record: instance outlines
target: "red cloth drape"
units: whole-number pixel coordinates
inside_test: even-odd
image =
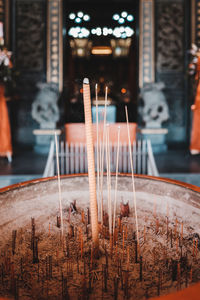
[[[10,123],[9,119],[7,106],[5,96],[5,88],[1,83],[0,85],[0,156],[5,156],[12,155],[12,149],[11,136]]]

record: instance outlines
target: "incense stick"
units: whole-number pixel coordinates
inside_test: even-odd
[[[106,131],[105,133],[106,129],[106,123],[107,107],[107,97],[108,87],[106,87],[105,92],[105,101],[104,112],[104,116],[103,133],[103,139],[102,143],[103,141],[101,160],[101,178],[100,182],[101,198],[101,223],[103,226],[103,178],[104,162],[104,155],[105,143]]]
[[[96,146],[97,148],[96,152],[97,150],[97,195],[98,211],[98,216],[100,212],[100,189],[99,191],[100,183],[100,179],[99,175],[100,177],[99,168],[100,164],[99,159],[99,128],[98,111],[98,86],[96,83],[95,87],[96,103],[96,130],[97,142]]]
[[[111,201],[111,190],[110,173],[110,151],[109,134],[109,124],[107,124],[106,137],[106,152],[107,170],[107,182],[108,200],[108,207],[109,225],[109,233],[112,234],[112,218]]]
[[[139,243],[138,225],[137,212],[136,196],[135,189],[135,185],[133,169],[132,153],[131,149],[130,132],[129,126],[128,115],[127,106],[125,106],[126,117],[127,125],[128,136],[129,146],[130,161],[131,165],[132,180],[133,190],[134,207],[135,211],[135,218],[136,226],[137,240]]]
[[[118,172],[119,158],[119,149],[120,133],[120,125],[118,128],[118,134],[117,149],[116,167],[116,171],[115,186],[115,191],[114,206],[113,221],[113,235],[114,233],[115,227],[116,211],[117,194],[118,176]]]
[[[96,181],[95,172],[94,151],[93,143],[92,128],[91,102],[90,89],[89,80],[86,78],[84,78],[83,83],[83,96],[84,104],[85,120],[86,140],[87,146],[88,168],[89,185],[90,201],[91,219],[92,233],[92,237],[95,249],[98,250],[99,245],[99,241],[98,234],[99,233],[98,226],[98,212],[96,194]]]
[[[57,134],[55,130],[55,140],[56,150],[56,154],[57,170],[58,185],[59,197],[59,208],[60,212],[61,226],[62,238],[63,236],[63,222],[62,207],[61,191],[60,175],[59,161],[58,150]]]

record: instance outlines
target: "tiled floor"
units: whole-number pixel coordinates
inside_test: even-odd
[[[156,162],[160,176],[160,177],[164,177],[173,179],[181,181],[195,185],[200,186],[200,155],[191,155],[189,151],[187,150],[171,150],[164,153],[156,154],[155,157]]]
[[[159,172],[160,173],[200,173],[200,155],[191,155],[189,151],[185,149],[180,151],[180,149],[178,150],[168,150],[167,152],[154,155]]]
[[[44,168],[46,163],[47,155],[44,155],[38,154],[31,149],[27,148],[17,148],[13,156],[13,159],[11,163],[8,163],[7,159],[5,158],[0,157],[0,176],[3,175],[22,175],[38,174],[42,175]]]
[[[15,154],[14,154],[12,163],[8,163],[6,158],[0,158],[0,187],[24,181],[42,177],[47,157],[48,156],[35,153],[32,149],[21,148],[16,150]],[[186,150],[182,150],[171,150],[164,153],[155,154],[155,158],[159,173],[161,177],[166,177],[186,182],[200,186],[200,155],[193,156]]]
[[[43,155],[35,153],[32,149],[22,148],[18,149],[16,149],[11,163],[8,163],[7,159],[5,158],[0,157],[0,188],[6,186],[20,182],[42,177],[42,176],[44,169],[46,163],[47,155]]]

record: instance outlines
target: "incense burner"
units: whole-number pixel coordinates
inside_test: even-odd
[[[99,231],[101,255],[98,259],[94,258],[92,252],[91,227],[88,213],[89,203],[88,178],[84,175],[76,176],[62,176],[61,183],[64,229],[64,237],[61,236],[61,231],[58,220],[59,212],[59,206],[58,187],[56,178],[44,178],[7,187],[0,190],[1,219],[0,228],[1,232],[0,241],[1,254],[0,259],[1,270],[0,281],[0,296],[11,297],[22,299],[71,299],[79,297],[83,299],[131,299],[134,293],[134,299],[143,299],[181,291],[175,294],[177,300],[179,293],[187,293],[189,285],[194,284],[194,298],[200,291],[198,281],[200,281],[200,230],[199,226],[200,214],[200,188],[190,185],[171,180],[146,176],[135,176],[136,204],[139,234],[139,241],[136,241],[135,211],[133,197],[131,176],[119,176],[118,181],[117,202],[116,229],[111,240],[106,224],[99,224]],[[120,217],[120,207],[122,203],[129,206],[129,216]],[[103,195],[103,210],[107,213],[107,192],[105,179]],[[113,202],[115,190],[111,188],[111,198]],[[110,187],[114,187],[114,176]]]

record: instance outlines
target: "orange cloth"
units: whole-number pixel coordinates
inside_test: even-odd
[[[9,119],[7,106],[5,96],[4,97],[5,92],[5,88],[4,86],[0,84],[0,156],[5,156],[12,155],[12,148],[11,137],[10,124]]]
[[[200,153],[200,56],[198,59],[197,67],[197,71],[196,78],[198,81],[197,89],[196,94],[194,105],[192,105],[193,114],[192,129],[191,135],[190,150],[192,154],[195,154]]]

